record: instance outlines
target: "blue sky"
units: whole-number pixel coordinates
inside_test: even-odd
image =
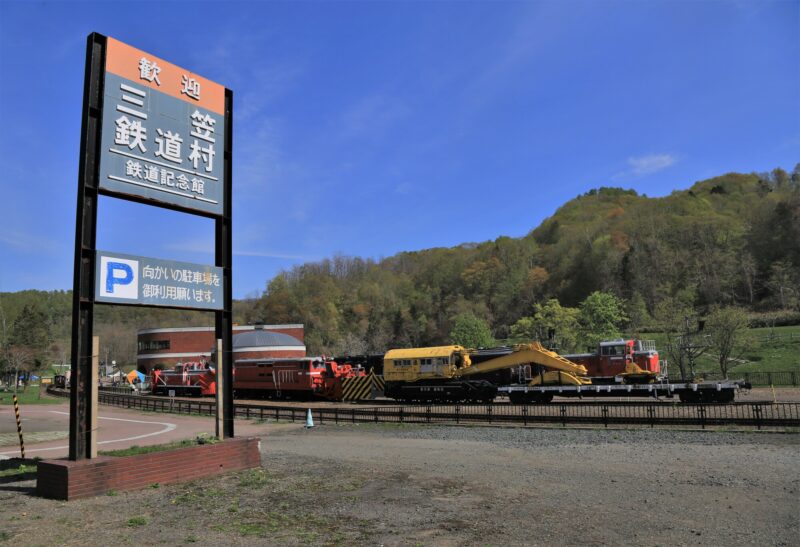
[[[3,203],[0,219],[0,291],[71,289],[85,36],[94,31],[109,35],[229,87],[234,91],[234,298],[257,294],[276,273],[295,264],[341,254],[378,258],[399,252],[525,234],[569,199],[601,185],[631,188],[656,197],[720,173],[791,169],[800,159],[800,3],[795,1],[547,2],[136,2],[132,3],[16,2],[0,1],[0,156]],[[201,263],[213,263],[213,224],[205,219],[104,197],[100,204],[98,249]]]

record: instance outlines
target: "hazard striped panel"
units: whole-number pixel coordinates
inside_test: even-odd
[[[377,375],[371,372],[370,375],[373,381],[373,389],[378,392],[382,395],[385,389],[385,385],[384,381],[383,376]]]
[[[383,395],[384,386],[384,382],[382,377],[370,372],[370,375],[344,379],[342,386],[342,399],[351,401],[356,400],[372,399],[379,394]]]

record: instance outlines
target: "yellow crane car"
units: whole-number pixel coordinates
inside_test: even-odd
[[[384,357],[385,396],[406,401],[467,402],[490,402],[497,396],[497,385],[489,377],[494,373],[528,365],[540,365],[540,372],[532,376],[529,385],[581,385],[590,384],[585,367],[574,363],[545,348],[538,342],[510,347],[496,356],[478,362],[475,358],[480,352],[455,345],[423,348],[395,349],[388,351]]]

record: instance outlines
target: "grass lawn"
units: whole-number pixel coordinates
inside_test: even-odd
[[[101,451],[97,454],[103,455],[120,457],[151,453],[181,448],[196,446],[200,444],[213,444],[218,442],[216,438],[208,437],[201,437],[197,438],[181,440],[170,443],[156,445],[142,446],[134,445],[128,448],[110,451]]]
[[[0,483],[24,480],[28,480],[36,477],[37,467],[36,462],[32,460],[23,460],[21,461],[13,461],[7,466],[0,466]]]
[[[750,334],[752,341],[751,348],[741,357],[749,363],[738,364],[730,369],[740,373],[749,372],[767,372],[800,371],[800,326],[750,329]],[[697,372],[719,372],[719,366],[714,356],[704,355],[697,360]],[[643,337],[654,340],[662,358],[668,358],[667,352],[662,349],[666,344],[666,337],[659,333],[649,333]]]
[[[29,387],[26,392],[18,391],[17,396],[20,405],[35,404],[56,404],[63,403],[66,399],[58,397],[53,397],[47,394],[43,387],[40,395],[38,387]],[[8,405],[13,404],[13,391],[0,391],[0,405]]]

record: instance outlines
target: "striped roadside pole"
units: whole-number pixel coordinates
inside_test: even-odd
[[[21,421],[19,407],[18,399],[16,394],[13,394],[13,400],[15,413],[17,426],[20,445],[21,456],[24,460],[25,457],[25,452]]]

